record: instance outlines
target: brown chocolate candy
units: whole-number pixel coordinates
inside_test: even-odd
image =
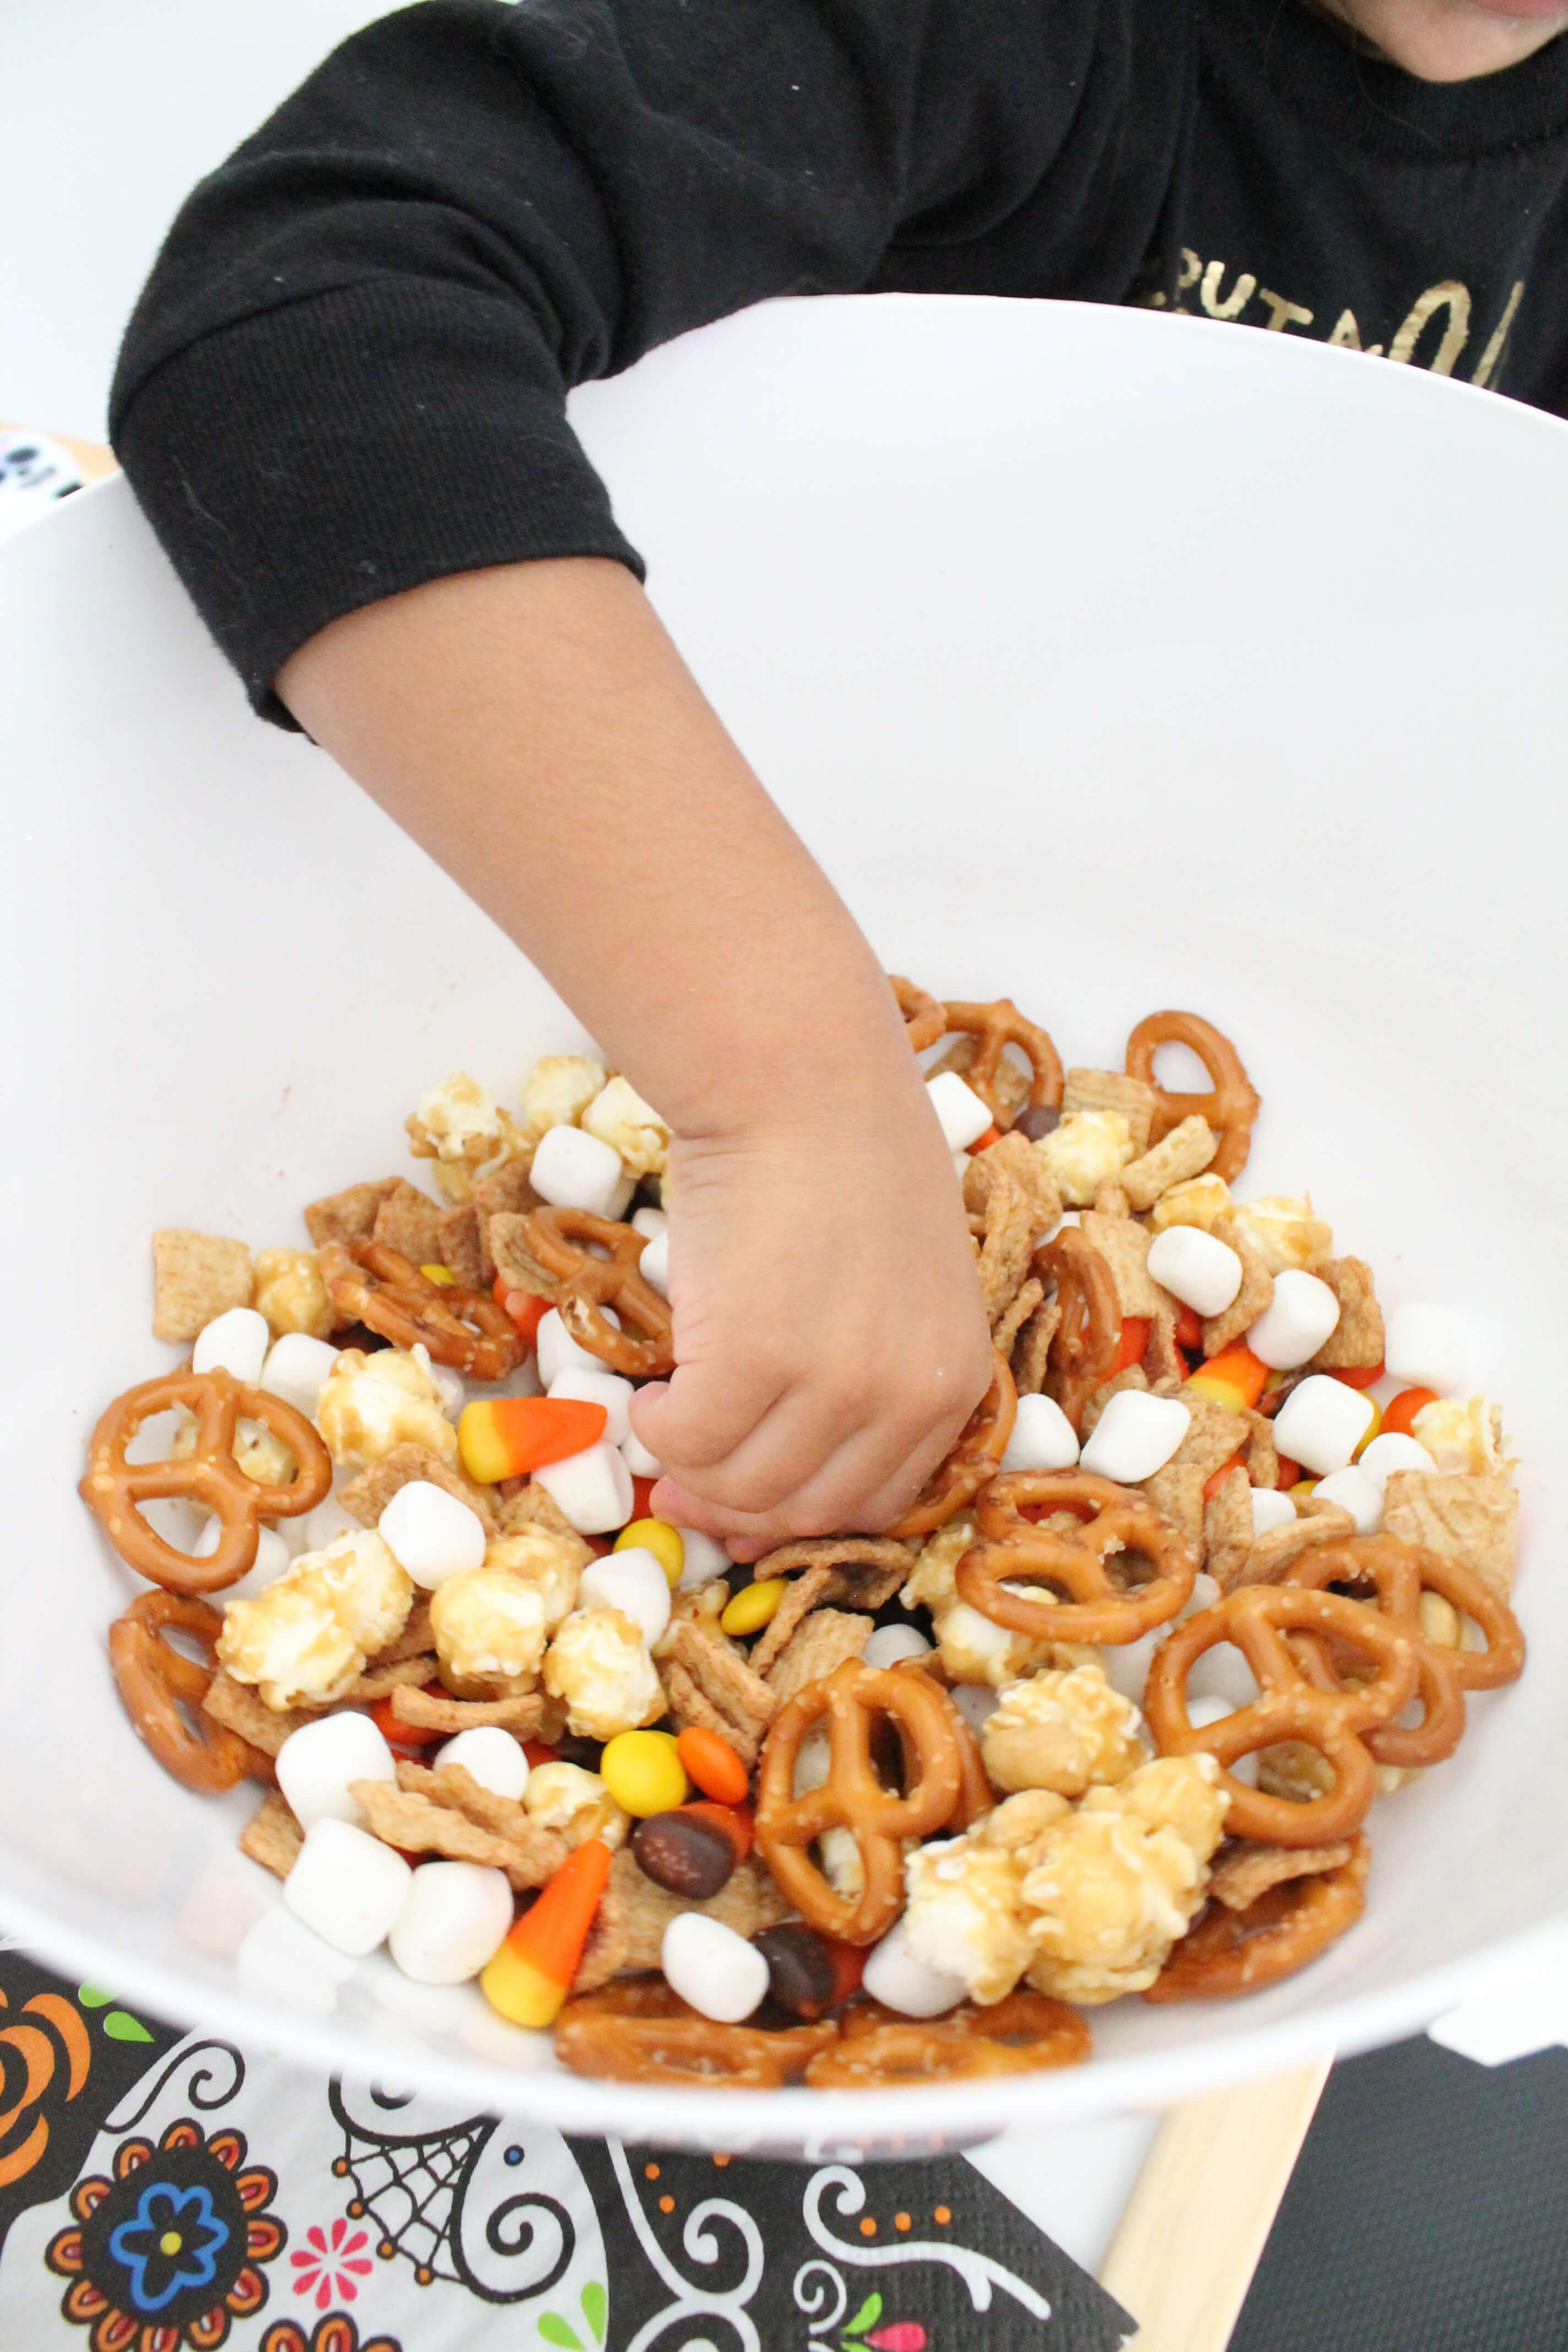
[[[669,1893],[690,1901],[703,1901],[717,1894],[731,1876],[739,1858],[736,1844],[716,1824],[678,1808],[642,1819],[632,1834],[632,1852],[645,1874]]]
[[[837,1987],[837,1973],[828,1944],[816,1931],[801,1923],[785,1923],[759,1931],[751,1940],[768,1964],[770,1994],[779,2006],[795,2017],[809,2021],[819,2020],[834,2006]]]
[[[1014,1122],[1013,1131],[1033,1141],[1041,1139],[1054,1131],[1059,1123],[1061,1116],[1059,1109],[1042,1104],[1026,1106]]]

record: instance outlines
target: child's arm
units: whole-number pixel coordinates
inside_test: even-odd
[[[885,1523],[914,1495],[986,1386],[990,1355],[958,1187],[886,979],[840,901],[752,776],[700,692],[629,572],[614,562],[582,560],[505,566],[448,577],[342,617],[311,639],[279,673],[278,690],[299,719],[519,942],[673,1128],[670,1284],[679,1368],[668,1388],[642,1393],[637,1431],[668,1468],[658,1506],[752,1552],[787,1536]]]

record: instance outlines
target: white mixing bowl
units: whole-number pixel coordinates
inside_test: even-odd
[[[379,1964],[313,1971],[269,1942],[275,1888],[232,1843],[253,1794],[202,1801],[169,1781],[134,1741],[108,1679],[104,1629],[134,1589],[76,1497],[84,1436],[110,1396],[174,1360],[149,1336],[149,1229],[176,1223],[285,1244],[313,1195],[403,1165],[402,1117],[424,1087],[462,1064],[510,1097],[534,1054],[577,1041],[571,1017],[505,940],[313,748],[253,720],[119,480],[83,494],[3,556],[5,1106],[11,1127],[2,1448],[8,1674],[0,1717],[0,1919],[50,1960],[163,2013],[256,2039],[319,2066],[388,2076],[580,2131],[789,2150],[1140,2107],[1419,2027],[1568,1908],[1565,1538],[1568,1314],[1561,1232],[1568,1135],[1563,974],[1568,641],[1568,430],[1510,402],[1320,346],[1123,310],[886,297],[774,305],[687,340],[574,404],[661,609],[723,716],[894,968],[948,995],[1013,994],[1073,1062],[1112,1064],[1144,1011],[1190,1004],[1234,1033],[1266,1103],[1246,1190],[1310,1190],[1342,1246],[1373,1261],[1384,1298],[1450,1301],[1471,1327],[1474,1382],[1502,1396],[1525,1470],[1521,1602],[1532,1655],[1517,1688],[1476,1699],[1458,1758],[1377,1806],[1368,1916],[1308,1974],[1241,2003],[1097,2011],[1095,2060],[1079,2070],[914,2094],[679,2094],[577,2081],[483,2013],[477,1993],[425,1991]]]

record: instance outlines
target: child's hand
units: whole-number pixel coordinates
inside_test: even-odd
[[[660,1514],[723,1538],[742,1559],[792,1538],[846,1529],[873,1530],[898,1517],[949,1449],[990,1381],[991,1355],[962,1200],[944,1143],[910,1057],[838,1123],[786,1126],[721,1140],[678,1143],[672,1151],[670,1290],[679,1367],[670,1381],[640,1391],[632,1409],[637,1433],[666,1467],[653,1501]]]

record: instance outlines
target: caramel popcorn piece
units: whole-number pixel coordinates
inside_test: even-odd
[[[1510,1475],[1514,1466],[1503,1429],[1501,1406],[1481,1394],[1467,1399],[1439,1399],[1421,1408],[1412,1423],[1412,1434],[1430,1453],[1439,1472]]]
[[[255,1294],[252,1303],[267,1320],[273,1339],[297,1332],[325,1340],[334,1327],[335,1310],[321,1275],[316,1252],[271,1247],[258,1254],[255,1262]]]
[[[1232,1202],[1227,1183],[1216,1175],[1204,1174],[1172,1187],[1157,1198],[1151,1212],[1151,1229],[1157,1234],[1173,1225],[1189,1224],[1212,1234],[1220,1218],[1230,1213]]]
[[[1035,1863],[1023,1878],[1021,1895],[1031,1952],[1028,1980],[1037,1990],[1084,2005],[1095,2005],[1147,1988],[1205,1899],[1208,1859],[1220,1841],[1226,1800],[1212,1757],[1195,1755],[1159,1759],[1140,1768],[1116,1787],[1092,1786],[1075,1812],[1040,1841]]]
[[[176,1342],[193,1340],[207,1323],[225,1311],[251,1304],[254,1285],[250,1250],[245,1243],[189,1229],[159,1229],[153,1234],[154,1293],[153,1332],[156,1339]]]
[[[1332,1242],[1331,1227],[1314,1215],[1310,1197],[1264,1196],[1233,1209],[1233,1218],[1262,1257],[1270,1276],[1293,1268],[1318,1273],[1331,1255]],[[1222,1236],[1239,1247],[1228,1232]]]
[[[1119,1112],[1082,1111],[1063,1116],[1058,1127],[1033,1146],[1059,1197],[1068,1206],[1089,1207],[1102,1183],[1114,1180],[1137,1153],[1126,1118]]]
[[[542,1610],[545,1633],[552,1635],[575,1609],[586,1549],[572,1530],[569,1542],[545,1525],[524,1523],[489,1540],[482,1565],[484,1572],[506,1574],[537,1593]]]
[[[1146,1153],[1158,1098],[1154,1087],[1129,1074],[1073,1067],[1066,1072],[1061,1106],[1064,1118],[1078,1113],[1117,1113],[1126,1121],[1135,1159]]]
[[[638,1178],[665,1173],[671,1134],[668,1126],[622,1075],[612,1077],[581,1113],[580,1126],[617,1152],[627,1173]]]
[[[980,1737],[986,1770],[994,1787],[1007,1793],[1043,1789],[1068,1797],[1079,1797],[1090,1783],[1120,1781],[1148,1757],[1139,1709],[1111,1687],[1099,1661],[1065,1670],[1047,1669],[1004,1687],[998,1706],[986,1720]]]
[[[516,1695],[531,1687],[542,1665],[547,1640],[544,1601],[539,1589],[488,1563],[447,1579],[430,1596],[430,1616],[442,1681],[458,1697],[482,1698]]]
[[[401,1631],[412,1607],[414,1585],[378,1534],[365,1530],[340,1538],[325,1549],[302,1555],[257,1598],[229,1601],[216,1647],[217,1658],[236,1681],[258,1685],[268,1706],[284,1711],[300,1703],[324,1706],[342,1697],[364,1671],[369,1656],[385,1648]]]
[[[1058,1646],[997,1625],[963,1601],[955,1600],[951,1606],[934,1616],[932,1630],[942,1665],[951,1682],[1002,1689],[1040,1669],[1059,1663]],[[1034,1597],[1047,1601],[1054,1597],[1039,1591]]]
[[[1468,1565],[1505,1600],[1511,1591],[1515,1565],[1519,1499],[1510,1479],[1497,1474],[1405,1471],[1392,1473],[1386,1483],[1384,1526],[1387,1534]]]
[[[906,1943],[918,1959],[963,1979],[970,1997],[982,2006],[998,2001],[1014,1989],[1030,1958],[1031,1948],[1020,1901],[1020,1873],[1012,1853],[971,1833],[960,1837],[928,1843],[909,1854],[905,1863],[907,1901],[902,1921]]]
[[[548,1055],[537,1061],[524,1084],[521,1095],[524,1137],[535,1143],[551,1126],[579,1123],[589,1104],[605,1089],[608,1074],[601,1062],[587,1055]]]
[[[666,1697],[638,1625],[617,1608],[600,1607],[574,1612],[560,1627],[544,1655],[543,1675],[546,1691],[566,1703],[568,1728],[575,1734],[602,1740],[655,1722],[666,1712]]]
[[[590,1838],[598,1838],[614,1851],[624,1843],[630,1827],[630,1817],[609,1794],[602,1776],[569,1762],[558,1760],[535,1766],[529,1776],[521,1801],[529,1818],[537,1827],[557,1832],[570,1849]]]
[[[364,1469],[405,1444],[420,1444],[450,1465],[458,1462],[458,1431],[446,1414],[442,1395],[428,1368],[413,1354],[389,1348],[368,1354],[357,1349],[343,1349],[321,1391],[316,1422],[336,1465],[352,1469]]]
[[[436,1181],[447,1201],[459,1203],[468,1200],[473,1183],[525,1150],[524,1140],[505,1111],[499,1108],[489,1090],[465,1071],[457,1071],[438,1086],[427,1089],[405,1124],[414,1157],[433,1160]]]

